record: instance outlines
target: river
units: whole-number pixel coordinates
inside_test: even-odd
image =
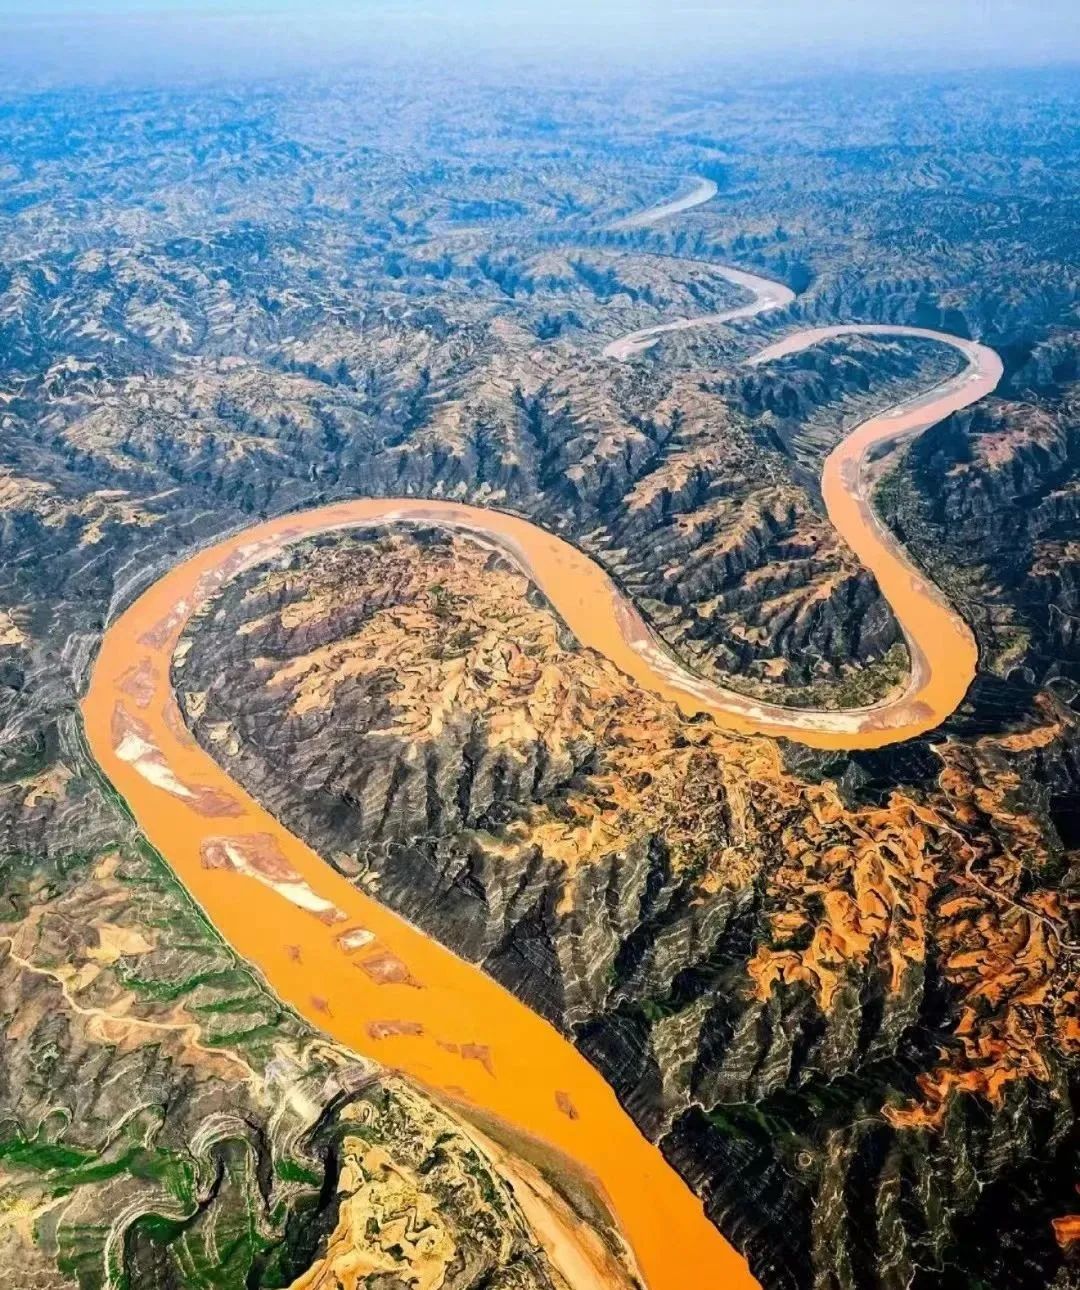
[[[194,554],[145,591],[107,628],[82,707],[91,752],[144,831],[236,953],[257,967],[280,998],[347,1048],[401,1071],[479,1124],[478,1142],[498,1153],[550,1254],[577,1290],[629,1289],[637,1276],[651,1290],[734,1290],[755,1285],[744,1261],[705,1217],[701,1204],[627,1116],[602,1078],[568,1041],[480,970],[462,961],[351,884],[258,804],[196,743],[186,728],[170,681],[172,656],[193,615],[227,580],[307,536],[385,523],[439,525],[498,546],[534,579],[583,645],[602,652],[636,682],[674,701],[687,714],[707,712],[724,727],[840,747],[869,747],[908,737],[937,724],[960,701],[974,670],[974,644],[968,629],[874,517],[867,498],[869,449],[917,431],[989,391],[1000,377],[1000,363],[990,349],[953,337],[917,331],[958,347],[969,361],[963,375],[859,425],[834,451],[824,467],[823,491],[831,520],[882,587],[904,630],[913,658],[912,679],[901,696],[856,713],[795,710],[760,704],[694,676],[669,655],[601,567],[581,551],[517,515],[447,502],[413,499],[361,499],[266,521]],[[588,1183],[621,1234],[632,1274],[546,1192],[542,1178],[519,1161],[544,1157]],[[647,328],[608,347],[609,358],[622,362],[654,344],[663,331],[731,320],[789,303],[789,291],[750,274],[730,271],[754,300],[729,314]],[[833,336],[867,327],[797,332],[751,359],[760,364]],[[645,213],[651,223],[695,203],[684,198]],[[697,202],[713,195],[699,186]]]
[[[714,181],[694,176],[692,188],[675,198],[647,208],[612,223],[608,226],[612,231],[640,229],[662,221],[670,217],[710,201],[718,193],[718,186]]]

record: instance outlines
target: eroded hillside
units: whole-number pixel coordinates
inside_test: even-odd
[[[768,1283],[799,1285],[803,1259],[823,1278],[843,1268],[851,1242],[923,1279],[955,1258],[966,1224],[998,1217],[1008,1198],[1039,1193],[1043,1209],[1069,1205],[1067,1071],[1080,1052],[1076,884],[1044,823],[1015,801],[1031,750],[1071,757],[1072,719],[1047,695],[1041,725],[1008,739],[939,747],[936,774],[925,791],[893,791],[877,805],[853,805],[834,782],[813,783],[786,770],[774,743],[728,737],[633,688],[603,659],[578,649],[520,572],[475,542],[431,532],[370,531],[355,538],[309,542],[225,589],[178,651],[175,675],[183,706],[203,745],[277,815],[355,881],[494,975],[570,1034],[610,1080],[645,1131],[658,1139]],[[1027,1238],[1044,1256],[1055,1240],[1049,1219]],[[1029,1178],[1034,1135],[1042,1142],[1044,1176]],[[784,1218],[774,1228],[761,1198],[772,1194]],[[857,1284],[853,1267],[837,1283]]]
[[[86,810],[92,786],[67,773],[45,772],[5,786],[3,803],[9,831],[27,843],[45,816],[54,852],[44,864],[27,853],[5,866],[0,944],[0,1006],[7,1021],[0,1101],[0,1256],[7,1285],[102,1287],[119,1284],[181,1287],[256,1284],[311,1288],[368,1286],[373,1275],[426,1287],[565,1290],[502,1178],[463,1125],[397,1077],[323,1039],[281,1005],[216,935],[156,855],[139,842],[122,841],[122,819],[105,808]]]

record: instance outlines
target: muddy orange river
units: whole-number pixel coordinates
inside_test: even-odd
[[[644,1285],[651,1290],[728,1290],[755,1285],[745,1263],[704,1215],[702,1205],[627,1116],[600,1075],[551,1027],[481,971],[461,960],[357,889],[260,806],[194,741],[185,726],[171,683],[171,659],[192,615],[227,580],[307,535],[393,523],[445,526],[499,547],[534,579],[583,645],[602,652],[639,684],[669,698],[688,714],[706,712],[724,727],[850,748],[874,746],[923,732],[945,717],[961,699],[974,672],[975,648],[969,631],[875,519],[866,499],[867,453],[876,445],[914,433],[992,389],[1002,372],[993,351],[953,337],[936,337],[962,350],[968,365],[959,377],[856,428],[829,457],[822,482],[828,511],[838,530],[875,575],[903,627],[914,659],[910,685],[890,701],[858,712],[795,711],[756,703],[698,679],[670,657],[601,567],[572,545],[511,514],[433,500],[357,500],[269,520],[199,552],[152,585],[107,629],[82,708],[91,752],[148,837],[237,954],[258,967],[278,996],[335,1040],[434,1091],[504,1143],[527,1140],[589,1185],[606,1206],[633,1274],[627,1275],[588,1228],[535,1193],[522,1203],[574,1290]],[[850,330],[897,334],[898,328],[842,328],[797,333],[755,356],[758,364]],[[763,282],[743,316],[790,299],[781,287]],[[640,332],[616,361],[654,343]],[[737,279],[755,292],[751,274]]]

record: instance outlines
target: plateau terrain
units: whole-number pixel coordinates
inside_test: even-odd
[[[1077,1290],[1080,1270],[1080,77],[1074,70],[654,75],[482,63],[438,87],[405,57],[330,74],[136,86],[0,84],[0,1286],[14,1290],[878,1290]]]

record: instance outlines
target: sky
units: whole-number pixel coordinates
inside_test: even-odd
[[[142,70],[259,69],[338,62],[384,49],[450,55],[496,53],[553,59],[740,62],[748,60],[773,66],[862,62],[967,66],[1080,63],[1080,0],[781,0],[440,0],[179,0],[0,0],[0,76],[43,69],[75,79]]]

